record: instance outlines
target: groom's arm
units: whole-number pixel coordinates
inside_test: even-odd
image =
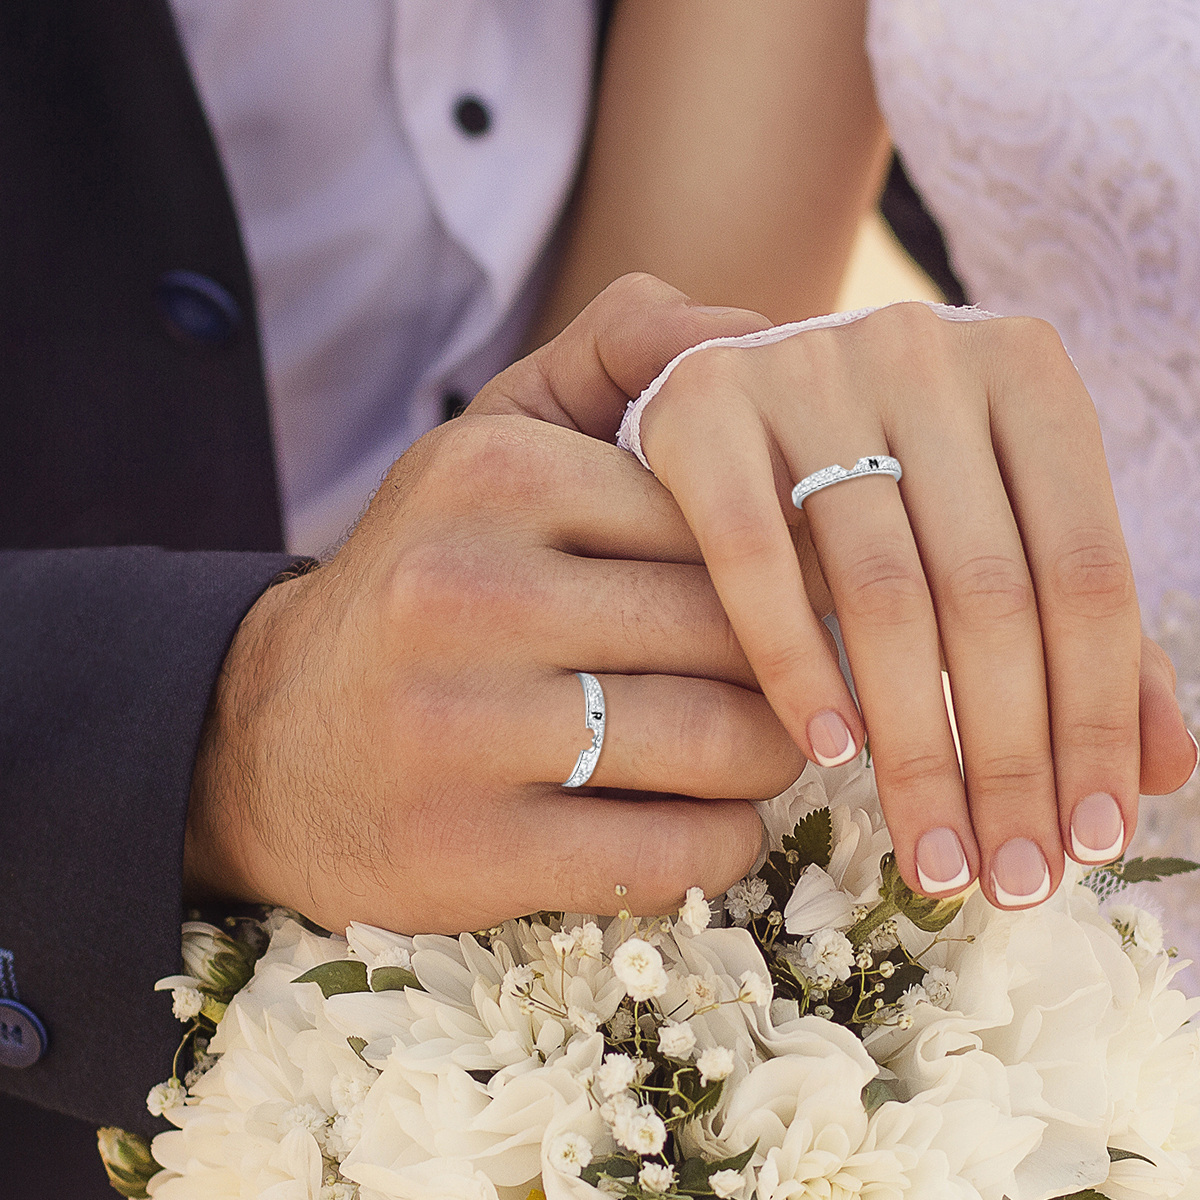
[[[182,1029],[153,982],[179,969],[183,841],[194,755],[213,684],[240,620],[276,575],[294,561],[285,555],[260,553],[176,553],[144,548],[0,552],[0,948],[10,952],[17,998],[43,1022],[49,1039],[42,1058],[24,1070],[0,1065],[0,1090],[87,1120],[146,1128],[145,1092],[166,1075]]]

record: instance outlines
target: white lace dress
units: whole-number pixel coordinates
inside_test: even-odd
[[[1167,648],[1179,672],[1181,701],[1192,730],[1200,728],[1200,2],[1188,0],[872,0],[867,38],[881,107],[911,177],[945,233],[952,263],[974,302],[996,313],[1037,315],[1054,323],[1096,402],[1148,631]],[[1134,852],[1180,854],[1200,861],[1200,791],[1195,784],[1173,799],[1145,799]],[[1154,889],[1180,951],[1200,960],[1200,878],[1192,875]]]

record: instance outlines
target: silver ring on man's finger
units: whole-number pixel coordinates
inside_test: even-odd
[[[592,733],[592,744],[581,752],[573,770],[562,786],[572,788],[584,786],[591,777],[601,752],[604,738],[606,714],[604,694],[600,683],[595,676],[585,672],[576,672],[584,691],[586,709],[585,724]]]
[[[861,457],[853,467],[848,470],[836,464],[821,469],[807,476],[796,484],[792,492],[792,502],[798,508],[802,508],[805,500],[816,492],[837,483],[866,476],[882,474],[891,475],[898,483],[902,476],[902,470],[897,458],[885,455]]]

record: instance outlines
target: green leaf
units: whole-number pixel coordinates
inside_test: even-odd
[[[926,897],[915,892],[906,884],[901,876],[893,853],[889,852],[881,860],[882,885],[881,893],[892,901],[900,912],[920,929],[926,932],[938,932],[950,923],[958,913],[966,899],[966,893],[943,899]]]
[[[710,1181],[711,1175],[724,1170],[742,1171],[750,1161],[757,1147],[757,1141],[750,1148],[738,1155],[715,1162],[707,1162],[700,1158],[693,1158],[685,1160],[680,1169],[677,1191],[697,1196],[714,1196]]]
[[[1200,868],[1200,864],[1185,859],[1169,857],[1144,859],[1139,857],[1113,864],[1119,868],[1118,873],[1125,884],[1145,882],[1157,882],[1166,877],[1190,872]]]
[[[370,974],[370,989],[375,992],[381,992],[391,990],[402,990],[406,987],[410,987],[423,990],[417,977],[412,971],[396,966],[385,966],[373,969]]]
[[[816,865],[823,869],[829,866],[832,854],[832,823],[830,809],[825,807],[807,814],[795,827],[791,835],[785,835],[782,840],[784,851],[795,850],[799,855],[799,861],[796,865],[797,878],[808,865]]]
[[[369,991],[366,964],[356,960],[337,960],[314,967],[292,981],[297,984],[311,982],[317,983],[326,999],[337,994]]]
[[[358,1036],[348,1036],[346,1040],[350,1047],[361,1060],[366,1062],[362,1052],[368,1043],[366,1039]]]
[[[593,1162],[581,1172],[581,1178],[587,1183],[596,1186],[603,1175],[617,1179],[635,1179],[639,1169],[638,1163],[620,1155],[615,1155]]]
[[[702,1082],[700,1073],[695,1066],[683,1066],[676,1069],[673,1074],[672,1083],[675,1092],[684,1099],[689,1107],[685,1120],[690,1120],[703,1115],[715,1108],[719,1100],[724,1084],[724,1080],[710,1080],[707,1084]],[[668,1127],[673,1123],[668,1119]]]
[[[1064,1196],[1055,1198],[1055,1200],[1108,1200],[1110,1199],[1094,1189],[1088,1188]]]
[[[1108,1147],[1109,1160],[1113,1163],[1132,1159],[1154,1165],[1153,1160],[1146,1157],[1135,1152],[1114,1147]]]

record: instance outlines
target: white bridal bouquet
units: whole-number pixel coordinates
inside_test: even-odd
[[[952,901],[925,900],[901,883],[869,769],[860,761],[832,770],[809,769],[787,794],[760,807],[773,846],[762,867],[711,907],[694,888],[674,919],[538,914],[471,935],[406,937],[355,924],[340,938],[278,911],[259,924],[184,926],[186,974],[166,979],[194,1066],[153,1089],[147,1103],[175,1127],[147,1144],[117,1130],[101,1130],[101,1146],[113,1183],[124,1195],[169,1200],[264,1197],[268,1200],[580,1200],[602,1196],[776,1200],[1018,1200],[1200,1197],[1200,1030],[1187,1022],[1200,1005],[1170,986],[1178,967],[1152,912],[1129,903],[1125,885],[1192,868],[1179,860],[1134,860],[1084,873],[1072,864],[1058,893],[1041,907],[1014,914],[993,909],[978,892]]]

